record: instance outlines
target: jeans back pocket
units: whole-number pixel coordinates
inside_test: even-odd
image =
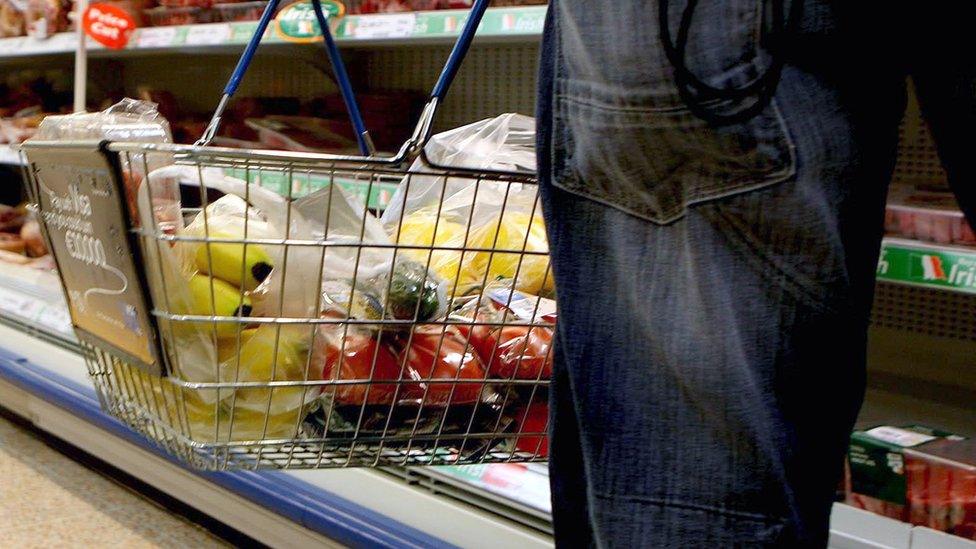
[[[657,37],[656,10],[651,6],[621,14],[622,18],[645,19],[638,25],[642,32],[607,41],[600,29],[576,24],[586,1],[562,0],[557,5],[558,42],[553,104],[552,137],[552,182],[556,186],[660,224],[677,220],[694,204],[772,185],[792,177],[796,168],[795,151],[782,116],[774,101],[749,121],[714,128],[693,114],[680,99],[671,68]],[[703,16],[712,15],[717,23],[704,26],[693,33],[688,50],[689,68],[713,86],[740,85],[756,77],[762,60],[755,56],[760,0],[732,0],[702,4]]]

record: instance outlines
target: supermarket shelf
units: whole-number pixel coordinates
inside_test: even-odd
[[[923,527],[914,527],[910,524],[878,515],[843,504],[835,504],[831,517],[831,531],[828,545],[830,549],[976,549],[976,542],[971,541]]]
[[[22,161],[18,152],[13,150],[9,145],[0,145],[0,165],[8,165],[15,166],[22,165]]]
[[[878,280],[897,283],[969,293],[976,293],[976,250],[969,248],[925,243],[911,240],[891,238],[884,240],[877,272]]]
[[[454,42],[467,16],[467,10],[438,10],[440,11],[346,16],[338,24],[335,34],[337,42],[341,45],[353,47],[388,45],[444,44]],[[134,32],[125,50],[109,50],[96,43],[89,43],[88,47],[93,56],[106,57],[137,53],[160,53],[192,50],[197,53],[209,51],[218,52],[229,47],[244,46],[256,28],[257,22],[231,22],[194,25],[140,28]],[[478,33],[479,41],[517,41],[538,39],[541,35],[546,10],[545,6],[490,8],[485,15]],[[47,39],[24,37],[0,39],[0,60],[73,53],[78,45],[74,33],[59,33]],[[288,44],[271,28],[263,41],[268,44]]]
[[[0,324],[0,403],[28,419],[42,429],[77,446],[223,522],[271,546],[326,546],[332,541],[351,546],[412,547],[489,546],[550,547],[551,539],[501,518],[403,483],[385,473],[359,469],[323,471],[245,471],[209,473],[187,470],[118,421],[101,412],[82,359],[77,353],[61,348]]]
[[[56,34],[46,39],[38,39],[26,36],[0,39],[0,62],[9,59],[23,58],[72,53],[76,50],[77,41],[74,33],[65,32]]]
[[[70,346],[75,344],[76,340],[62,291],[56,274],[23,266],[4,263],[0,263],[0,314],[6,321],[17,325],[29,333]]]

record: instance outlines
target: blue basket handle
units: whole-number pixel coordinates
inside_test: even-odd
[[[475,0],[468,17],[422,112],[413,134],[391,161],[395,163],[410,160],[420,155],[430,137],[434,118],[439,105],[444,99],[460,68],[461,64],[466,56],[477,30],[490,3],[490,0]]]
[[[350,116],[360,150],[365,156],[371,156],[376,152],[364,123],[344,64],[330,29],[321,4],[321,0],[311,0],[314,13],[323,36],[325,48],[336,77],[343,100]],[[249,41],[224,89],[221,99],[204,133],[195,145],[204,146],[210,143],[219,129],[223,113],[231,97],[235,94],[278,7],[280,0],[270,0],[264,10],[254,33]]]
[[[491,0],[475,0],[472,6],[470,15],[467,19],[431,94],[431,99],[443,100],[447,93],[468,51],[485,12]]]
[[[461,66],[491,0],[474,0],[471,11],[431,93],[412,136],[392,160],[399,161],[415,157],[420,153],[430,136],[433,119],[440,103],[445,97]],[[316,17],[323,35],[324,44],[335,74],[343,99],[352,121],[362,153],[367,156],[373,156],[375,150],[364,123],[347,73],[339,51],[327,23],[320,0],[311,0]],[[222,114],[230,98],[234,95],[275,12],[280,0],[269,0],[256,29],[245,49],[226,87],[216,110],[204,134],[196,144],[202,146],[209,145],[219,128]]]

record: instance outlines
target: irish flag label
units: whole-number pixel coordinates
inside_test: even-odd
[[[897,241],[886,241],[883,247],[877,270],[877,279],[882,280],[938,287],[976,293],[976,250],[970,251],[963,249],[931,247],[922,244]]]

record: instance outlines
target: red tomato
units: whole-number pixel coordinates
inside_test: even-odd
[[[517,433],[545,433],[547,429],[549,412],[548,404],[544,402],[535,402],[526,408],[521,410],[517,415],[518,426]],[[544,458],[548,457],[548,436],[517,436],[514,445],[517,450],[532,454],[536,454],[540,457]]]
[[[552,373],[553,358],[551,349],[552,343],[552,330],[544,327],[508,326],[492,332],[479,349],[483,356],[488,356],[488,370],[493,376],[506,379],[548,379]]]
[[[457,324],[455,326],[462,342],[468,342],[470,346],[485,363],[490,356],[490,352],[492,348],[489,344],[491,333],[497,327],[484,325],[477,325]],[[484,315],[479,315],[479,323],[484,321]]]
[[[438,326],[416,327],[409,345],[402,351],[408,365],[404,374],[410,379],[422,383],[407,384],[402,391],[407,398],[424,399],[425,386],[427,387],[425,404],[443,405],[448,404],[468,404],[477,402],[482,394],[482,383],[472,383],[426,382],[432,380],[484,380],[486,376],[482,361],[467,343],[465,338],[455,329],[450,327],[445,330]]]
[[[392,404],[397,384],[368,384],[369,380],[378,381],[396,381],[400,376],[400,363],[387,346],[379,344],[367,334],[347,334],[344,347],[340,340],[327,342],[325,349],[325,362],[323,370],[323,380],[363,380],[361,384],[336,385],[335,401],[340,404]],[[341,352],[342,360],[338,360]]]

